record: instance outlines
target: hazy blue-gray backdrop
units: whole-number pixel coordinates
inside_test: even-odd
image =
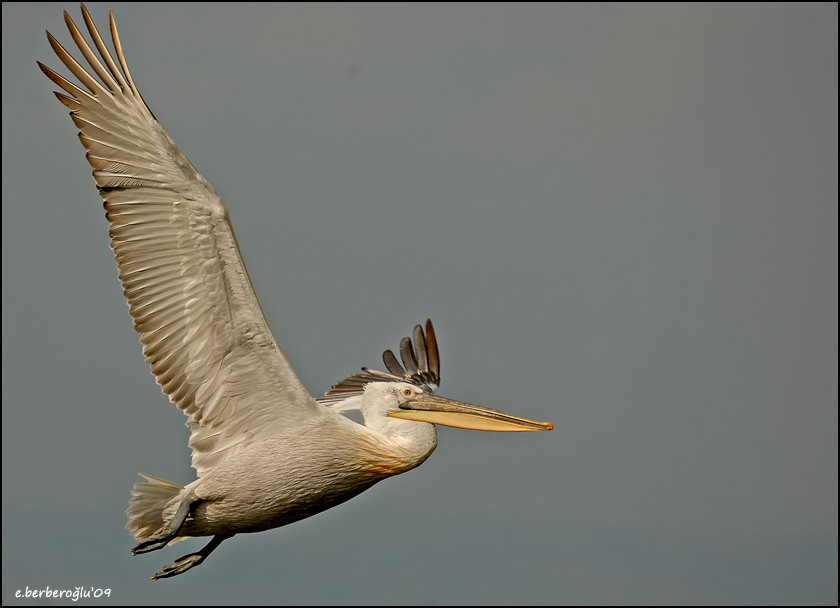
[[[192,540],[153,554],[132,558],[123,512],[137,470],[183,483],[192,479],[182,415],[161,395],[144,362],[118,286],[101,205],[73,125],[34,60],[59,68],[42,30],[72,44],[60,15],[66,7],[81,24],[76,4],[3,3],[3,604],[15,603],[18,589],[111,588],[111,603],[194,604],[837,603],[837,8],[836,4],[656,5],[275,5],[89,4],[104,33],[108,8],[115,8],[128,61],[144,97],[181,148],[227,202],[253,282],[278,340],[307,387],[316,394],[363,365],[378,366],[380,353],[429,316],[435,321],[442,349],[444,394],[554,422],[554,433],[504,435],[441,429],[438,452],[418,470],[383,483],[341,507],[287,528],[228,540],[202,567],[174,580],[150,582],[152,572],[205,542]]]

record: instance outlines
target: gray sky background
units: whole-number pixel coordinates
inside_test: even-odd
[[[75,128],[34,61],[60,66],[43,35],[46,28],[70,45],[61,10],[82,21],[76,4],[3,3],[3,604],[30,604],[14,595],[24,589],[111,588],[111,598],[79,604],[505,604],[838,603],[837,370],[837,4],[643,5],[273,5],[89,4],[97,23],[107,31],[107,8],[114,8],[131,71],[146,101],[181,148],[227,203],[254,285],[277,339],[309,390],[316,395],[363,365],[380,366],[380,354],[428,316],[435,322],[444,361],[442,394],[555,423],[554,433],[496,434],[440,429],[438,451],[421,468],[384,482],[345,505],[286,528],[230,539],[200,568],[170,581],[149,582],[155,570],[205,543],[202,538],[133,558],[123,512],[138,470],[184,484],[192,480],[183,416],[161,394],[144,363],[117,281],[103,213]]]

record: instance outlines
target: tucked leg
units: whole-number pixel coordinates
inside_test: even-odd
[[[234,535],[217,535],[203,548],[198,552],[186,555],[180,558],[170,565],[164,567],[161,571],[156,573],[152,578],[154,580],[175,576],[184,572],[202,563],[211,552],[221,544],[224,540]]]
[[[132,550],[132,554],[135,555],[152,551],[163,548],[169,542],[175,538],[190,512],[193,506],[201,500],[191,491],[182,501],[173,517],[168,524],[157,531],[149,538],[139,543]]]

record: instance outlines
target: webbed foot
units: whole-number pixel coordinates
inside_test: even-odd
[[[225,539],[230,538],[232,534],[228,535],[217,535],[203,548],[198,552],[186,555],[180,558],[171,564],[163,567],[161,571],[156,573],[152,578],[152,581],[175,576],[187,571],[203,562],[210,553],[222,543]]]
[[[197,552],[181,557],[172,564],[163,567],[161,571],[152,576],[152,580],[156,580],[175,576],[184,572],[200,564],[207,556],[201,552]]]

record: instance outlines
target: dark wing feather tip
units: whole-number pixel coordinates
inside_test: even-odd
[[[383,361],[388,372],[384,372],[365,367],[361,368],[364,374],[353,374],[343,379],[326,392],[325,397],[317,400],[323,404],[332,405],[348,397],[361,394],[368,383],[375,382],[407,382],[415,385],[428,392],[434,392],[440,384],[440,369],[437,343],[431,321],[427,319],[425,335],[420,325],[414,326],[413,339],[407,336],[400,341],[400,350],[402,365],[392,350],[383,351]]]

